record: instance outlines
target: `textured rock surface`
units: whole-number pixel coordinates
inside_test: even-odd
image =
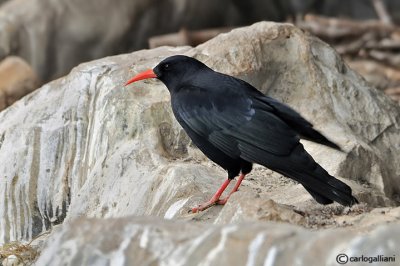
[[[399,220],[398,211],[385,210],[383,214],[354,209],[348,210],[336,205],[325,207],[318,206],[300,186],[261,167],[257,167],[252,175],[245,181],[241,190],[225,208],[218,206],[198,215],[187,215],[188,207],[207,199],[225,178],[226,174],[207,160],[195,149],[174,119],[170,109],[168,91],[156,79],[126,87],[122,85],[127,78],[140,71],[153,66],[168,55],[182,53],[196,57],[215,69],[241,77],[267,93],[290,104],[316,125],[323,133],[342,146],[349,153],[343,153],[305,142],[305,146],[327,170],[349,182],[359,199],[371,207],[393,205],[400,190],[399,137],[399,107],[377,91],[370,89],[363,79],[347,67],[329,46],[290,25],[269,23],[259,23],[220,36],[196,48],[162,48],[107,58],[81,65],[64,78],[51,82],[0,113],[0,211],[0,242],[29,239],[59,223],[83,215],[93,217],[112,217],[149,215],[193,221],[207,221],[219,224],[241,221],[270,220],[288,222],[318,228],[322,226],[321,221],[311,221],[321,216],[332,215],[324,220],[334,227],[340,222],[359,224],[373,214],[376,223]],[[385,213],[394,212],[390,220]],[[187,225],[199,228],[206,225]]]
[[[0,110],[2,110],[27,94],[38,88],[39,84],[39,80],[37,76],[29,65],[25,61],[20,58],[13,56],[11,56],[6,58],[0,62]]]
[[[143,218],[128,217],[116,219],[80,219],[65,225],[50,238],[36,265],[174,265],[285,265],[338,265],[336,259],[339,254],[345,254],[351,257],[382,255],[393,258],[398,261],[400,253],[398,249],[400,229],[399,225],[389,225],[377,227],[372,230],[356,231],[338,229],[319,232],[312,232],[291,225],[267,223],[263,224],[248,223],[227,225],[222,227],[216,226],[211,227],[207,224],[160,221],[151,217]],[[383,263],[383,265],[399,265],[395,263]],[[363,263],[355,265],[368,265],[368,261]]]

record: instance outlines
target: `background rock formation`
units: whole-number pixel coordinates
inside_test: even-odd
[[[32,0],[3,0],[0,9],[0,60],[8,55],[17,55],[23,58],[28,62],[43,81],[48,81],[66,74],[73,67],[82,62],[107,56],[139,49],[145,48],[149,37],[165,33],[175,32],[183,28],[192,30],[219,27],[247,25],[262,20],[283,21],[298,14],[305,14],[310,12],[330,16],[334,15],[351,17],[357,19],[378,18],[370,0],[361,0],[345,2],[332,0],[309,0],[305,1],[287,0],[267,0],[263,1],[251,0],[221,0],[217,2],[212,0],[191,1],[181,0],[167,0],[163,1],[149,0]],[[385,0],[385,4],[394,21],[400,21],[400,14],[395,12],[400,5],[397,1]]]
[[[192,28],[207,27],[214,27],[239,21],[237,12],[230,0],[222,0],[217,3],[211,0],[199,1],[192,1],[170,0],[165,1],[145,0],[88,0],[84,1],[46,0],[35,0],[31,1],[19,0],[12,0],[5,3],[0,9],[0,58],[10,54],[19,55],[29,62],[43,80],[51,80],[64,74],[78,64],[92,59],[139,49],[147,46],[147,41],[150,36],[162,33],[176,31],[183,26]],[[194,16],[197,20],[191,20]]]
[[[0,113],[0,172],[2,176],[0,186],[0,242],[30,239],[58,224],[69,221],[50,238],[55,245],[46,247],[38,263],[42,265],[66,259],[62,254],[73,249],[70,265],[81,262],[108,261],[102,254],[118,252],[112,259],[135,262],[129,253],[133,250],[150,261],[165,259],[174,263],[180,251],[198,247],[196,241],[205,241],[210,244],[201,252],[212,261],[229,262],[228,251],[233,244],[231,236],[242,239],[243,248],[251,250],[264,246],[263,251],[254,251],[247,259],[261,261],[270,256],[291,245],[287,240],[315,239],[316,246],[337,234],[336,249],[325,250],[322,254],[331,257],[341,250],[340,243],[363,243],[362,247],[349,246],[353,253],[378,250],[373,243],[381,243],[383,237],[397,235],[396,227],[388,225],[372,230],[377,225],[388,222],[399,222],[400,209],[389,207],[398,204],[400,163],[399,147],[400,143],[400,107],[380,92],[370,88],[362,78],[346,66],[334,50],[326,44],[291,25],[262,22],[221,35],[195,48],[185,47],[175,48],[165,47],[101,59],[78,66],[68,76],[49,83]],[[196,57],[214,69],[245,79],[264,92],[289,104],[315,124],[316,128],[341,146],[347,152],[343,153],[319,145],[304,142],[307,149],[328,171],[351,185],[362,204],[350,209],[335,205],[325,207],[317,205],[301,186],[258,165],[226,207],[218,206],[200,214],[188,215],[187,210],[192,206],[208,198],[226,177],[225,172],[205,158],[191,143],[172,115],[168,92],[160,82],[152,80],[125,87],[124,82],[135,73],[154,66],[162,59],[173,54],[184,54]],[[281,222],[313,228],[358,226],[340,231],[322,231],[313,233]],[[125,218],[71,221],[80,216],[107,218],[125,217],[130,215],[155,217],[141,220]],[[252,226],[240,233],[238,225],[225,225],[252,221]],[[392,242],[385,238],[382,249],[392,255]],[[274,247],[265,232],[273,231],[277,228],[271,239],[283,245]],[[99,245],[100,253],[86,252],[93,242]],[[178,224],[166,222],[162,218],[183,220]],[[200,230],[206,230],[204,239],[196,233]],[[184,243],[174,251],[173,249],[181,239]],[[272,225],[264,221],[275,221],[281,224]],[[160,243],[166,244],[160,249],[155,248]],[[65,247],[67,239],[72,247]],[[368,235],[356,236],[371,231]],[[222,253],[221,247],[228,247]]]
[[[23,59],[13,56],[9,56],[0,62],[0,111],[4,109],[9,106],[16,101],[34,90],[39,86],[39,80],[37,76],[32,69]]]

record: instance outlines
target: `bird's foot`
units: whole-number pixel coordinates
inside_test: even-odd
[[[191,209],[190,213],[196,213],[202,211],[211,207],[214,205],[225,205],[232,194],[237,191],[243,180],[245,176],[245,174],[241,174],[235,186],[231,191],[228,196],[223,199],[220,199],[220,197],[228,185],[231,179],[227,179],[221,187],[213,197],[207,202]]]
[[[223,199],[214,199],[202,204],[197,207],[192,208],[189,212],[193,213],[197,213],[198,212],[203,211],[215,205],[225,205],[229,198],[230,197],[227,197]]]
[[[211,200],[191,209],[191,213],[195,213],[206,210],[207,209],[217,204],[219,200],[217,199],[213,200]]]
[[[202,204],[197,207],[192,208],[189,212],[194,213],[205,210],[209,208],[214,205],[219,204],[219,199],[226,188],[229,184],[231,180],[229,178],[225,180],[225,181],[217,191],[211,199],[207,202]]]
[[[197,207],[194,207],[188,212],[193,213],[197,213],[204,210],[209,208],[214,205],[216,204],[214,203],[206,203],[202,204]]]
[[[237,191],[238,191],[238,189],[242,182],[245,177],[245,174],[241,174],[235,186],[231,191],[228,196],[223,199],[218,199],[218,202],[217,200],[216,204],[221,205],[225,205],[229,199],[231,195]]]
[[[225,205],[227,202],[229,198],[229,196],[223,199],[219,199],[217,203],[215,204],[220,205]]]

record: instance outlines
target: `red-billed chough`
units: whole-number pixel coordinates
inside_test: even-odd
[[[252,169],[252,164],[257,163],[301,183],[319,204],[329,204],[335,201],[346,206],[350,206],[358,202],[349,186],[329,174],[308,154],[298,139],[302,138],[340,150],[340,148],[313,128],[313,125],[290,107],[262,93],[246,82],[234,77],[214,71],[201,62],[193,58],[181,55],[175,55],[167,58],[158,64],[154,69],[145,71],[130,79],[125,85],[140,80],[150,78],[157,78],[166,85],[170,93],[173,112],[177,120],[197,147],[209,158],[228,172],[228,178],[209,201],[191,210],[194,212],[201,211],[215,204],[224,204],[232,193],[236,191],[244,178]],[[220,198],[230,181],[241,174],[235,186],[225,199]]]

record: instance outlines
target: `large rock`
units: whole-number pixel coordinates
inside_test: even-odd
[[[64,78],[51,82],[0,113],[0,172],[2,176],[0,186],[0,241],[28,240],[55,225],[82,215],[93,217],[118,217],[130,215],[150,215],[168,218],[179,218],[190,221],[207,221],[222,224],[238,221],[271,220],[288,222],[313,227],[323,223],[308,221],[329,213],[334,228],[338,216],[352,218],[359,210],[343,208],[336,206],[322,207],[316,204],[301,186],[262,167],[257,167],[252,175],[245,181],[241,190],[225,208],[218,206],[198,215],[187,215],[188,208],[208,198],[226,177],[226,173],[211,163],[193,146],[173,117],[170,107],[168,92],[160,82],[152,80],[123,88],[123,83],[135,73],[153,66],[167,56],[182,53],[196,57],[215,69],[243,78],[270,95],[286,102],[298,110],[326,135],[344,148],[348,153],[343,153],[318,145],[305,142],[305,146],[325,168],[351,185],[360,200],[370,206],[360,210],[368,215],[370,207],[393,205],[400,190],[399,137],[399,107],[382,94],[370,88],[360,76],[347,67],[328,45],[290,25],[263,22],[225,34],[195,48],[161,48],[112,57],[80,65]],[[378,212],[377,222],[386,220],[385,215]],[[397,211],[393,220],[399,220]],[[359,224],[353,218],[351,224]]]
[[[173,266],[182,265],[273,265],[281,266],[294,265],[339,265],[337,261],[356,265],[369,265],[369,261],[375,260],[375,265],[398,265],[400,240],[398,236],[400,232],[400,226],[392,224],[358,232],[353,230],[338,229],[319,232],[312,232],[288,224],[260,223],[253,223],[233,224],[222,226],[212,226],[205,224],[197,224],[172,221],[161,221],[152,217],[142,218],[129,217],[116,219],[93,219],[81,218],[65,225],[54,233],[36,264],[41,266],[50,265],[169,265]],[[385,258],[390,262],[382,262]]]

